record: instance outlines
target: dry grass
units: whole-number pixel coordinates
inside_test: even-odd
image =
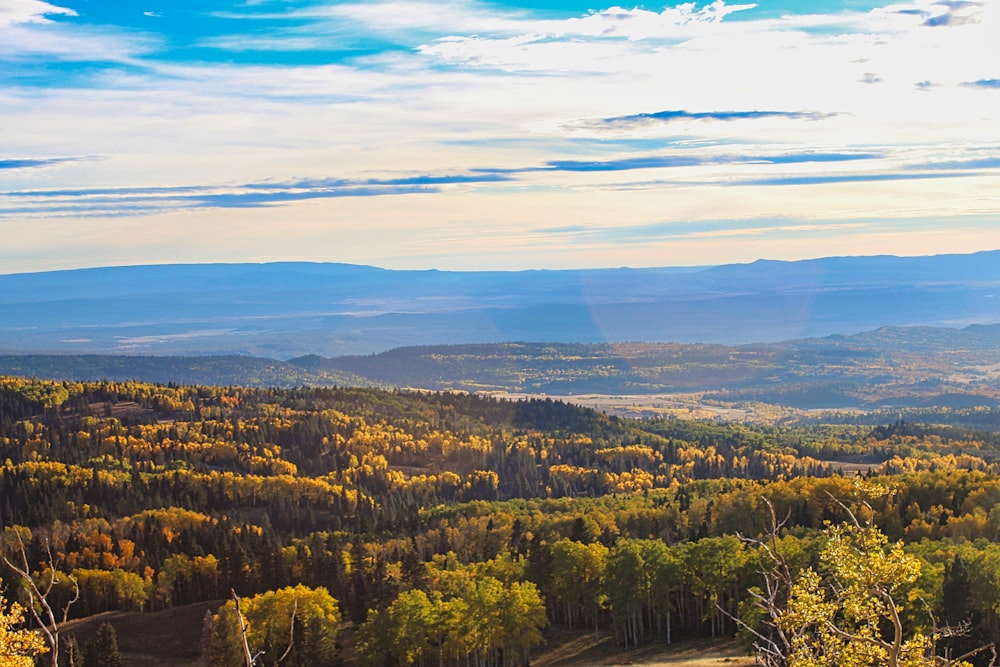
[[[596,643],[593,633],[563,633],[552,631],[545,649],[532,657],[531,664],[535,667],[575,667],[637,665],[649,667],[748,667],[755,664],[754,659],[746,655],[742,647],[733,640],[702,640],[678,642],[669,646],[663,643],[655,643],[629,650],[621,649],[609,635]]]
[[[158,612],[109,612],[73,621],[64,626],[61,632],[62,636],[75,635],[81,647],[92,637],[101,623],[107,622],[115,627],[123,667],[186,667],[200,664],[200,656],[202,625],[206,611],[215,611],[225,600],[218,601],[199,603]]]

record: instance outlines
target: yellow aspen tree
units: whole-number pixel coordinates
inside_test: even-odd
[[[39,633],[26,629],[20,628],[25,619],[25,611],[23,607],[15,602],[8,605],[6,600],[0,595],[0,667],[34,667],[34,657],[49,651],[44,639]]]
[[[826,528],[827,541],[820,554],[820,568],[808,567],[794,574],[780,548],[778,533],[784,522],[777,521],[771,505],[773,528],[768,540],[748,540],[763,551],[772,566],[764,572],[765,588],[750,591],[754,606],[765,615],[763,625],[740,622],[754,637],[760,663],[769,667],[970,667],[969,658],[981,652],[992,652],[991,667],[997,662],[995,647],[987,644],[958,657],[938,655],[938,643],[944,638],[964,634],[968,628],[963,625],[941,626],[929,611],[924,627],[910,627],[904,621],[905,604],[922,605],[920,598],[910,599],[908,590],[921,575],[921,560],[904,550],[902,541],[891,543],[874,522],[874,512],[868,500],[888,494],[888,490],[860,479],[854,481],[860,500],[854,510],[838,501],[850,520]]]

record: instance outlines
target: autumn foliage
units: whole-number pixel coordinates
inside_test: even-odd
[[[846,424],[782,427],[671,420],[630,421],[551,401],[508,402],[462,393],[413,393],[344,388],[275,390],[105,382],[65,383],[0,378],[0,509],[4,556],[26,559],[31,579],[53,584],[48,595],[54,609],[63,609],[79,589],[71,618],[115,610],[151,611],[211,600],[220,605],[201,642],[220,664],[242,665],[261,650],[256,665],[271,665],[291,646],[281,665],[324,664],[338,654],[338,629],[356,632],[361,659],[371,663],[521,665],[551,625],[615,636],[623,646],[731,635],[756,621],[749,603],[769,561],[760,544],[776,515],[787,518],[778,542],[796,586],[782,600],[789,632],[798,627],[794,664],[883,664],[880,651],[895,652],[899,666],[948,646],[956,656],[966,651],[929,619],[966,620],[970,647],[1000,639],[1000,510],[1000,439],[990,432],[897,423],[875,428]],[[838,473],[841,464],[861,462],[889,493],[868,500],[869,514],[857,515],[854,475]],[[5,608],[5,637],[34,638],[16,605]],[[24,606],[24,582],[7,569],[2,594]],[[246,630],[238,630],[233,593],[241,600]],[[872,575],[892,584],[873,595]]]

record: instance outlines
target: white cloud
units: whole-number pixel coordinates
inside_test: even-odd
[[[39,0],[0,0],[0,57],[21,65],[33,63],[32,57],[47,57],[65,61],[90,61],[100,63],[134,63],[134,57],[156,50],[161,44],[161,39],[153,36],[120,29],[110,26],[93,25],[80,22],[63,22],[50,20],[51,16],[79,17],[75,10],[58,6]]]
[[[499,10],[497,6],[468,1],[450,2],[431,2],[424,0],[386,0],[378,2],[319,4],[283,13],[221,12],[218,16],[251,20],[312,20],[318,30],[343,30],[343,21],[365,25],[366,30],[376,33],[459,35],[478,35],[513,36],[527,33],[555,37],[609,37],[633,39],[662,38],[689,35],[701,26],[720,23],[728,14],[753,8],[755,4],[728,5],[720,0],[699,9],[693,2],[666,8],[661,12],[615,6],[566,20],[540,19],[525,11]]]
[[[86,61],[109,64],[114,63],[140,64],[134,59],[159,48],[161,41],[149,35],[124,33],[99,27],[86,27],[80,28],[49,24],[44,25],[20,24],[4,27],[0,24],[0,57],[23,63],[34,57],[47,57],[65,61]]]
[[[199,40],[198,45],[227,51],[238,52],[255,50],[260,51],[304,51],[319,50],[332,47],[331,40],[327,37],[313,34],[305,35],[273,33],[265,35],[228,35],[212,37]]]
[[[44,23],[49,22],[48,16],[54,15],[77,16],[75,10],[56,6],[40,0],[0,0],[0,28],[12,25],[26,23]]]
[[[560,36],[577,35],[592,37],[624,37],[631,40],[689,37],[703,31],[707,27],[719,25],[727,15],[754,8],[757,4],[727,5],[721,0],[697,10],[694,2],[666,8],[660,13],[646,10],[617,7],[592,13],[587,16],[566,21],[564,31],[555,33]]]

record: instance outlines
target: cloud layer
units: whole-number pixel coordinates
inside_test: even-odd
[[[1000,174],[1000,68],[988,55],[1000,30],[1000,4],[927,0],[899,3],[799,3],[796,12],[774,12],[768,3],[686,3],[656,8],[561,4],[559,10],[481,2],[429,0],[165,3],[0,0],[0,121],[7,132],[0,156],[0,229],[8,240],[0,255],[5,272],[89,265],[167,261],[302,259],[356,262],[395,267],[485,268],[698,264],[833,254],[918,253],[1000,247],[996,191]],[[629,229],[659,229],[642,243],[625,242]],[[684,232],[701,221],[711,227],[696,235]],[[746,220],[781,220],[781,225],[747,225]],[[553,234],[578,227],[587,234]]]

